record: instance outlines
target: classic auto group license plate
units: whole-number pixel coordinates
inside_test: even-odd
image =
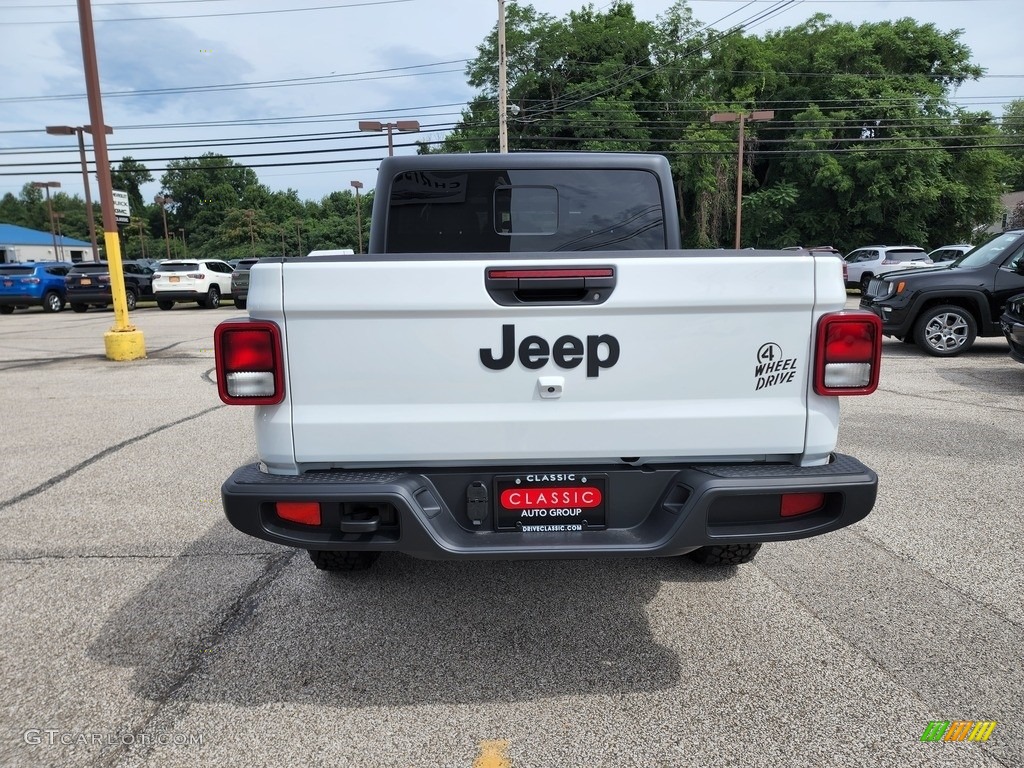
[[[604,528],[606,523],[607,476],[583,472],[533,472],[510,476],[495,477],[495,504],[497,529],[542,533],[579,531]]]

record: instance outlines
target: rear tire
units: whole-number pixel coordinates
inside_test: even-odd
[[[48,291],[43,298],[42,307],[44,312],[51,313],[60,312],[64,306],[64,299],[57,293],[53,291]]]
[[[157,304],[160,310],[170,310],[174,307],[174,302],[169,300],[158,300]]]
[[[126,300],[127,308],[130,312],[135,309],[137,304],[137,295],[134,290],[128,289],[126,292]]]
[[[218,286],[210,286],[207,296],[200,304],[205,308],[210,309],[217,309],[220,305],[220,292]]]
[[[323,551],[309,550],[308,553],[316,568],[320,570],[338,572],[345,572],[360,571],[369,569],[382,553],[378,551]]]
[[[869,285],[873,275],[869,273],[862,276],[860,280],[860,290],[862,294],[866,294]]]
[[[235,308],[241,310],[245,310],[247,306],[247,300],[243,299],[235,298],[234,303]]]
[[[0,306],[0,314],[7,315],[12,314],[16,308],[12,306],[6,305],[4,306]]]
[[[87,312],[88,308],[88,304],[72,303],[71,306],[72,311],[76,313],[83,313]]]
[[[716,545],[703,547],[688,554],[687,557],[701,565],[710,566],[733,566],[747,563],[753,560],[761,547],[761,543],[752,543],[748,544]]]

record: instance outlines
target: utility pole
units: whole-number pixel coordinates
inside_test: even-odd
[[[498,0],[498,91],[499,153],[508,153],[507,106],[507,66],[505,32],[505,0]]]
[[[361,181],[354,180],[349,183],[355,189],[358,239],[359,254],[363,254],[363,242],[361,220],[361,206],[359,192],[363,185]]]
[[[736,209],[735,240],[735,249],[739,250],[741,246],[741,228],[742,206],[743,173],[744,139],[744,126],[746,121],[765,121],[773,119],[775,114],[773,110],[762,110],[749,113],[737,113],[729,112],[712,114],[711,123],[734,122],[739,121],[739,143],[737,169]]]
[[[245,216],[248,221],[250,235],[252,256],[255,257],[255,247],[253,223],[253,218],[256,212],[252,209],[247,209],[245,212]]]
[[[167,259],[171,259],[171,252],[170,241],[167,223],[166,212],[166,205],[173,204],[173,200],[171,197],[157,194],[154,198],[154,203],[160,206],[162,213]]]
[[[98,128],[92,133],[107,260],[109,268],[115,317],[115,326],[103,336],[106,354],[109,360],[124,361],[144,358],[146,354],[143,334],[129,323],[119,234],[114,211],[110,165],[104,125],[99,73],[90,0],[77,0],[82,53],[91,126]]]

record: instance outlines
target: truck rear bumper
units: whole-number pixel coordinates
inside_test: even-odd
[[[836,454],[828,465],[804,468],[781,464],[682,465],[646,467],[619,465],[586,467],[587,474],[605,477],[606,505],[601,526],[567,526],[562,519],[533,519],[519,530],[500,530],[497,523],[498,492],[489,493],[485,503],[468,491],[472,487],[496,490],[495,479],[531,470],[520,467],[502,467],[377,471],[339,470],[309,472],[298,477],[263,474],[255,464],[238,468],[222,487],[222,501],[229,521],[242,532],[262,539],[307,550],[395,551],[430,559],[520,559],[681,555],[705,545],[790,540],[828,533],[863,519],[874,505],[878,476],[854,458]],[[309,525],[283,519],[277,512],[279,502],[318,502],[322,523]],[[822,494],[820,506],[803,513],[784,517],[780,511],[784,494]]]

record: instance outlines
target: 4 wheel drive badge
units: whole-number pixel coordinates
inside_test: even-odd
[[[773,342],[761,344],[757,352],[755,370],[755,390],[759,390],[785,383],[789,383],[795,380],[797,358],[785,358],[781,346]]]

